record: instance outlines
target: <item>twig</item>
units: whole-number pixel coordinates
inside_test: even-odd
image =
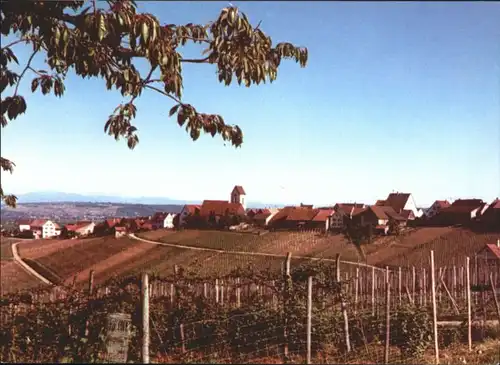
[[[27,70],[31,67],[30,65],[34,57],[39,50],[40,48],[39,44],[36,49],[33,52],[27,62],[26,66],[19,77],[19,79],[18,79],[14,93],[14,96],[16,96],[18,91],[19,86],[22,79]]]

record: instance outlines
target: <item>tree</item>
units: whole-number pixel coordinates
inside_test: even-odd
[[[134,102],[145,90],[157,92],[172,100],[174,104],[169,113],[170,117],[176,114],[179,126],[184,126],[192,139],[197,140],[202,132],[218,135],[238,148],[243,142],[243,133],[239,126],[226,124],[221,116],[198,112],[195,107],[182,100],[182,63],[210,64],[216,67],[219,82],[230,85],[234,79],[248,87],[276,79],[279,65],[283,59],[293,59],[305,68],[308,57],[307,49],[297,47],[289,43],[280,43],[273,47],[272,40],[260,28],[260,23],[255,27],[251,25],[247,17],[235,7],[224,8],[216,20],[205,25],[188,24],[184,25],[165,24],[161,25],[155,15],[138,12],[135,2],[131,0],[108,0],[106,8],[98,8],[95,1],[28,1],[19,0],[2,2],[1,11],[1,33],[5,36],[14,35],[15,40],[1,47],[0,58],[1,126],[5,126],[27,110],[26,99],[17,93],[20,83],[29,72],[34,74],[31,84],[32,93],[39,89],[44,95],[52,92],[60,98],[65,92],[64,79],[70,70],[83,78],[98,77],[105,79],[107,89],[119,89],[122,95],[128,97],[128,101],[117,106],[105,124],[104,131],[116,139],[125,138],[130,149],[134,148],[139,141],[136,127],[131,124],[137,112]],[[13,72],[8,66],[13,62],[20,64],[12,48],[19,43],[32,44],[33,51],[20,74]],[[206,46],[201,58],[189,59],[183,57],[179,51],[188,41]],[[46,63],[49,70],[36,70],[31,65],[33,58],[44,51],[46,57]],[[2,170],[12,173],[15,164],[2,156],[0,163]],[[0,196],[9,206],[15,206],[17,198],[13,195],[5,195],[0,185]],[[149,69],[141,74],[137,65],[141,59],[149,62]],[[12,95],[5,97],[4,90],[8,87],[14,90]]]

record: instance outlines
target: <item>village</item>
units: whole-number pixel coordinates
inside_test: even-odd
[[[185,205],[180,213],[166,212],[158,212],[148,217],[109,217],[102,221],[79,221],[68,224],[62,224],[49,219],[22,220],[18,221],[18,231],[9,235],[26,238],[47,239],[113,235],[117,238],[131,233],[161,229],[218,229],[244,232],[257,229],[274,231],[279,230],[317,230],[323,232],[341,232],[348,227],[358,227],[369,230],[370,234],[379,235],[395,234],[406,227],[425,226],[439,226],[472,225],[486,229],[498,229],[500,225],[500,202],[498,198],[489,203],[479,199],[458,199],[452,202],[445,200],[437,200],[427,209],[418,208],[412,193],[391,192],[385,200],[378,200],[372,205],[357,203],[338,203],[333,206],[320,207],[304,204],[274,208],[255,209],[246,207],[247,195],[243,187],[236,185],[231,192],[229,200],[205,200],[199,205]]]

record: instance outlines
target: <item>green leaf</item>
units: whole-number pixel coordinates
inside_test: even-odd
[[[177,111],[181,104],[178,104],[174,106],[170,109],[169,113],[169,117],[170,117],[177,112]]]
[[[104,14],[101,13],[99,19],[98,38],[101,42],[104,37],[106,30],[106,26],[105,21]]]
[[[144,22],[142,25],[142,36],[145,44],[146,43],[148,42],[149,34],[149,30],[147,24]]]

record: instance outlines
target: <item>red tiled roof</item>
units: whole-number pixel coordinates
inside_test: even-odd
[[[115,231],[122,232],[126,232],[127,228],[126,230],[126,227],[120,226],[115,226]]]
[[[320,209],[318,213],[316,214],[312,220],[315,221],[321,221],[323,222],[327,220],[334,212],[334,210],[332,210]]]
[[[384,204],[384,206],[389,206],[393,208],[396,212],[399,212],[403,210],[411,195],[412,194],[406,193],[390,193],[387,198]]]
[[[494,255],[499,259],[500,259],[500,247],[497,246],[497,244],[487,244],[486,246],[493,254]]]
[[[455,201],[448,207],[441,210],[442,213],[469,213],[479,208],[480,208],[483,203],[484,202],[480,199],[459,199]]]
[[[48,220],[46,219],[37,219],[33,221],[32,221],[30,225],[33,228],[39,228],[43,226]]]
[[[201,208],[201,206],[199,205],[185,205],[186,211],[190,214],[195,214],[196,210],[200,210]]]
[[[200,210],[200,215],[205,217],[209,216],[212,211],[216,215],[224,215],[227,210],[229,214],[236,215],[245,215],[245,211],[243,207],[240,203],[231,203],[226,201],[210,200],[204,200]]]
[[[108,226],[111,228],[115,226],[120,223],[121,219],[119,218],[109,218],[104,221],[108,224]]]
[[[391,218],[397,220],[406,220],[406,219],[396,212],[392,207],[386,206],[378,206],[374,205],[376,206],[370,206],[368,209],[372,211],[378,219],[380,219],[387,220]]]
[[[246,194],[242,186],[236,185],[233,189],[233,193],[236,189],[236,193],[237,192],[240,194],[244,194],[242,195]]]
[[[74,224],[68,224],[66,225],[66,229],[69,231],[76,231],[85,227],[86,227],[93,223],[91,222],[78,222]]]
[[[18,225],[31,225],[32,221],[33,220],[27,219],[22,219],[17,221]]]
[[[268,218],[272,213],[270,212],[265,212],[261,213],[257,213],[253,218],[255,220],[264,220]]]
[[[386,202],[385,200],[377,200],[375,204],[377,206],[384,206]]]
[[[434,204],[438,207],[442,209],[445,208],[449,207],[451,204],[446,200],[436,200]]]
[[[291,210],[287,216],[286,219],[288,221],[309,221],[313,219],[318,213],[319,212],[317,209],[313,209],[302,207],[295,207],[297,208]]]

